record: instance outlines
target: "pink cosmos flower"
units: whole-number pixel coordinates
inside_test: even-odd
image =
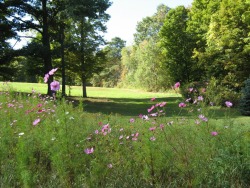
[[[233,105],[230,101],[226,101],[225,103],[228,108],[232,107]]]
[[[163,102],[158,105],[161,107],[165,106],[167,102]]]
[[[51,70],[50,70],[48,74],[51,75],[52,75],[56,72],[58,68],[56,68]]]
[[[132,139],[133,141],[137,141],[138,138],[137,137],[133,137]]]
[[[149,130],[151,131],[153,131],[157,128],[155,127],[150,127]]]
[[[203,101],[203,97],[202,96],[198,96],[198,101]]]
[[[120,135],[119,138],[120,141],[123,137],[123,135]]]
[[[49,78],[49,74],[45,74],[44,79],[44,83],[47,83]]]
[[[175,83],[174,88],[175,89],[179,88],[180,86],[180,82],[176,82],[178,83]]]
[[[204,115],[201,114],[197,117],[200,117],[198,118],[205,122],[209,121],[208,120]]]
[[[157,111],[156,113],[149,114],[149,115],[154,117],[158,116],[158,115]]]
[[[186,107],[186,104],[182,102],[180,104],[179,102],[179,107],[182,108]]]
[[[153,97],[155,98],[151,98],[151,101],[153,101],[157,98]]]
[[[143,115],[142,119],[145,120],[149,120],[149,117],[147,115]]]
[[[155,108],[154,104],[152,107],[148,109],[148,113],[149,113]]]
[[[33,121],[33,125],[35,126],[40,122],[40,118],[37,119]]]
[[[93,148],[88,148],[83,151],[87,154],[92,154],[94,152],[94,148],[92,147]]]
[[[140,114],[138,115],[140,119],[141,118],[143,117],[143,114]]]
[[[151,141],[155,141],[156,139],[153,135],[150,139]]]
[[[217,136],[218,134],[219,133],[214,131],[212,132],[211,133],[212,136]]]
[[[189,88],[189,92],[192,92],[193,90],[193,88]]]
[[[134,117],[133,119],[132,117],[130,120],[130,123],[134,123],[135,121]]]
[[[60,83],[58,81],[55,81],[51,82],[50,86],[52,91],[56,91],[60,89]]]
[[[99,131],[97,130],[95,130],[95,134],[99,134]]]
[[[162,131],[164,127],[164,124],[160,124],[159,126]]]

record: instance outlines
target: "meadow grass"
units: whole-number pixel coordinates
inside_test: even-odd
[[[59,100],[43,96],[36,92],[29,95],[13,92],[13,86],[8,86],[12,90],[0,92],[0,114],[1,118],[0,141],[0,187],[134,187],[250,187],[250,132],[249,117],[240,116],[236,110],[231,108],[207,107],[204,101],[200,101],[196,104],[184,103],[188,106],[182,108],[178,107],[179,103],[186,101],[178,95],[171,94],[140,93],[140,97],[135,96],[139,94],[124,94],[126,90],[120,90],[114,98],[114,93],[107,97],[103,94],[99,99],[98,95],[89,98],[90,103],[81,100],[77,106],[72,102],[71,98]],[[97,87],[93,93],[100,93]],[[153,97],[157,98],[153,101],[149,100]],[[111,91],[103,88],[103,91]]]

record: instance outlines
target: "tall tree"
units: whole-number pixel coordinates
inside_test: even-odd
[[[63,11],[68,13],[68,17],[70,17],[76,20],[80,20],[86,17],[95,19],[106,13],[105,12],[110,5],[110,2],[107,0],[97,0],[93,1],[75,0],[65,0],[61,1],[57,0],[6,0],[0,5],[6,8],[7,16],[15,26],[17,31],[22,31],[33,30],[41,35],[41,40],[42,48],[39,50],[43,57],[44,71],[43,69],[44,74],[52,69],[52,61],[51,42],[55,39],[53,31],[55,31],[55,26],[59,24],[62,20],[58,18],[58,14]],[[50,83],[54,77],[50,77],[48,84],[48,94],[52,94],[50,87]],[[57,29],[58,33],[61,31]]]
[[[81,80],[82,84],[83,97],[87,97],[87,92],[86,88],[87,80],[99,66],[95,66],[93,59],[93,54],[97,54],[100,55],[98,47],[101,45],[104,45],[104,40],[100,33],[106,31],[105,23],[109,19],[109,15],[104,12],[112,5],[108,0],[97,0],[93,1],[77,0],[68,0],[68,5],[67,10],[68,8],[69,13],[76,22],[75,23],[78,27],[76,31],[80,47],[79,45],[77,48],[80,53],[80,58],[79,58],[81,66],[80,67]],[[100,62],[98,57],[96,62]]]
[[[161,43],[163,50],[164,55],[165,53],[165,61],[168,72],[173,80],[174,81],[179,81],[186,82],[193,81],[199,79],[201,75],[199,74],[198,67],[197,68],[195,62],[192,58],[192,55],[195,42],[193,38],[192,39],[192,34],[187,31],[188,11],[183,5],[178,7],[170,10],[167,16],[164,24],[160,32],[161,39]]]
[[[249,41],[250,25],[243,20],[243,15],[250,10],[249,4],[244,0],[223,0],[220,4],[219,10],[213,14],[206,37],[207,43],[206,51],[203,53],[204,63],[208,77],[213,76],[222,82],[220,83],[232,89],[239,92],[242,86],[244,81],[249,77],[250,73],[250,54]]]
[[[114,37],[116,38],[112,38],[111,40],[103,50],[106,54],[107,61],[106,62],[104,66],[104,68],[100,73],[95,75],[95,76],[92,80],[92,82],[99,86],[109,87],[113,87],[117,86],[117,85],[120,80],[122,68],[121,67],[121,52],[122,50],[125,46],[126,42],[120,38],[118,37]]]
[[[136,27],[136,32],[134,35],[134,40],[136,45],[138,45],[145,40],[150,40],[148,39],[154,38],[154,40],[157,40],[159,31],[163,25],[165,18],[170,8],[162,4],[157,7],[157,11],[153,16],[149,16],[145,18],[141,19],[143,20],[139,22],[138,23]]]

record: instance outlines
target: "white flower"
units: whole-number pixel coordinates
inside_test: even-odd
[[[17,135],[21,136],[24,135],[24,132],[22,132]]]

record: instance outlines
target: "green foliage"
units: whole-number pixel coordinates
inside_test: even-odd
[[[151,39],[155,40],[159,40],[159,35],[158,35],[161,28],[168,12],[169,12],[170,8],[162,4],[157,7],[157,11],[153,16],[149,16],[147,17],[142,19],[142,21],[138,22],[138,23],[136,27],[136,32],[134,35],[134,40],[136,45],[138,45],[144,41],[146,40],[147,41]]]
[[[168,74],[169,74],[173,81],[177,81],[186,82],[192,81],[199,80],[201,76],[199,68],[196,63],[192,57],[193,50],[195,43],[194,39],[192,37],[192,33],[187,32],[188,10],[184,6],[180,6],[175,9],[171,9],[168,13],[165,21],[163,26],[160,31],[161,43],[165,57],[165,62]]]
[[[248,38],[249,29],[249,24],[244,23],[242,20],[242,14],[250,8],[247,6],[245,1],[237,0],[238,1],[225,0],[220,3],[219,10],[213,14],[209,27],[207,34],[207,43],[208,45],[206,49],[204,64],[206,68],[207,76],[209,77],[214,76],[225,85],[227,85],[231,90],[239,91],[242,86],[243,82],[249,75],[250,70],[248,65],[249,63],[249,52],[245,51],[247,45],[246,41]]]
[[[241,114],[244,115],[250,116],[250,78],[245,81],[245,85],[243,89],[242,90],[242,95],[240,100],[239,107]]]
[[[121,52],[124,47],[126,42],[119,38],[120,37],[116,37],[112,39],[111,40],[108,44],[103,50],[106,55],[106,62],[103,66],[103,70],[99,73],[94,75],[95,76],[91,79],[91,83],[94,85],[92,86],[111,87],[116,87],[118,83],[120,80],[122,68],[121,67]]]
[[[212,77],[209,82],[193,82],[185,84],[181,87],[181,92],[182,96],[188,99],[191,98],[190,102],[194,102],[195,98],[199,97],[197,96],[202,96],[207,105],[225,106],[225,102],[227,101],[231,101],[232,102],[234,107],[238,105],[240,97],[240,94],[227,87],[226,86],[221,84],[218,80],[213,77]]]

